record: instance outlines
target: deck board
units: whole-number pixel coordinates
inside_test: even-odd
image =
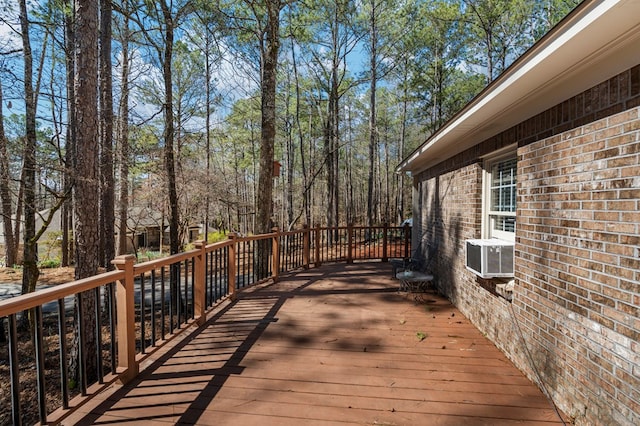
[[[444,298],[429,294],[422,303],[396,291],[398,284],[390,278],[390,266],[382,263],[328,265],[283,277],[279,282],[242,292],[239,298],[211,314],[207,324],[159,352],[135,381],[127,386],[113,385],[96,399],[78,410],[65,424],[134,424],[144,420],[145,424],[324,425],[330,424],[389,425],[549,425],[562,423],[553,407],[538,389],[490,342]]]

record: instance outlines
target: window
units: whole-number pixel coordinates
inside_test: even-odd
[[[510,152],[509,154],[491,158],[485,161],[485,173],[484,178],[485,184],[483,234],[488,238],[497,238],[511,241],[515,241],[516,213],[516,189],[517,159],[514,152]]]

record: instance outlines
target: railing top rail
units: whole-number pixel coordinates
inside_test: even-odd
[[[100,286],[124,279],[124,271],[111,271],[94,276],[44,289],[40,289],[33,293],[17,296],[0,302],[0,317],[7,316],[55,301],[61,298],[89,290],[93,289]]]
[[[191,250],[179,253],[165,257],[156,259],[150,261],[134,264],[134,274],[137,275],[157,269],[161,267],[184,261],[192,258],[199,253],[199,250]]]
[[[113,271],[41,290],[30,294],[18,296],[0,302],[0,317],[9,315],[51,302],[61,298],[98,287],[124,278],[124,271]],[[190,259],[197,255],[201,251],[197,249],[141,263],[134,264],[134,274],[138,275],[168,265]],[[209,252],[232,245],[237,242],[246,242],[262,240],[284,235],[292,235],[310,231],[314,228],[302,228],[302,229],[241,237],[237,237],[206,245],[205,250]],[[386,225],[381,225],[372,227],[362,226],[315,227],[320,230],[335,229],[341,230],[354,229],[361,229],[382,228]],[[404,229],[404,226],[385,226],[389,229]]]
[[[206,251],[209,252],[226,247],[232,245],[235,241],[232,239],[225,239],[227,240],[220,241],[213,243],[207,244],[205,248]]]
[[[371,226],[363,225],[339,226],[336,227],[318,226],[309,229],[332,230],[339,229],[337,230],[358,229],[376,229],[380,228],[395,229],[404,229],[404,226],[400,225],[397,226],[393,225],[388,225],[381,224],[377,225],[373,225]]]
[[[287,231],[282,231],[278,234],[281,236],[283,236],[294,235],[299,234],[307,232],[309,232],[312,230],[309,228],[304,228],[302,229],[298,229]]]
[[[138,263],[134,265],[134,274],[138,275],[144,273],[157,269],[161,267],[180,262],[190,259],[197,255],[200,251],[199,249],[192,250],[145,262]],[[234,239],[230,239],[213,243],[206,245],[205,249],[207,253],[232,245],[239,240],[242,241],[241,237]]]
[[[280,234],[276,232],[272,232],[272,233],[253,235],[251,236],[239,237],[234,240],[238,241],[243,242],[255,241],[272,238],[277,236]]]

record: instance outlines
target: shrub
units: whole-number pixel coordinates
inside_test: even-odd
[[[42,269],[51,268],[56,268],[60,267],[60,259],[54,258],[49,258],[38,262],[38,267]]]

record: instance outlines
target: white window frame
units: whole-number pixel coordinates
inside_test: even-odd
[[[508,241],[515,242],[515,238],[517,223],[514,226],[514,232],[508,231],[493,229],[493,220],[498,217],[511,217],[516,218],[515,204],[512,212],[498,211],[493,211],[491,203],[492,186],[492,169],[496,164],[516,159],[515,173],[517,176],[517,157],[516,146],[514,145],[483,158],[483,205],[482,232],[483,238],[496,238]],[[513,182],[514,190],[517,190],[516,186],[516,182]]]

